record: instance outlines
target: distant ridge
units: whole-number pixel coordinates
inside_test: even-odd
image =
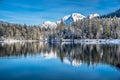
[[[119,9],[114,12],[101,16],[101,18],[109,18],[112,17],[110,18],[116,17],[120,17],[120,9]]]

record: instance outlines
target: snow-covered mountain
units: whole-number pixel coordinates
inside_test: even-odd
[[[73,14],[65,16],[60,20],[64,20],[63,21],[65,25],[69,25],[72,24],[72,23],[77,21],[80,20],[84,19],[86,17],[84,15],[77,13],[73,13]]]
[[[91,14],[87,17],[90,19],[97,17],[101,16],[100,15],[96,13],[95,14]]]
[[[57,23],[56,22],[46,21],[41,25],[41,26],[45,28],[49,28],[48,27],[52,29],[57,27]]]
[[[43,22],[43,24],[39,25],[39,26],[47,28],[49,27],[52,28],[56,28],[57,27],[57,23],[58,24],[62,21],[66,24],[64,25],[68,25],[67,26],[73,23],[74,22],[79,21],[77,20],[81,20],[85,18],[90,19],[97,17],[102,18],[110,18],[111,16],[111,18],[116,16],[117,17],[120,19],[120,9],[117,10],[111,13],[103,15],[100,15],[96,13],[90,14],[90,15],[85,17],[85,16],[79,13],[73,13],[65,16],[59,20],[55,22],[47,21]],[[0,21],[1,24],[8,24],[9,22]],[[15,23],[11,23],[9,24],[13,24]]]
[[[66,26],[67,24],[67,26],[73,23],[74,22],[79,21],[77,20],[81,20],[85,18],[86,17],[78,13],[72,13],[72,14],[65,16],[60,20],[55,22],[47,21],[44,22],[41,26],[46,28],[50,27],[51,28],[56,28],[57,26],[57,24],[61,23],[62,20]]]
[[[65,25],[69,26],[71,24],[74,22],[75,22],[79,20],[81,20],[87,18],[83,15],[79,13],[72,13],[72,14],[64,16],[61,20],[54,22],[49,21],[45,21],[41,26],[47,28],[48,28],[48,27],[52,29],[57,27],[57,24],[61,23],[61,21],[63,21]],[[96,13],[95,14],[91,14],[87,17],[90,19],[97,17],[101,16],[100,15]]]

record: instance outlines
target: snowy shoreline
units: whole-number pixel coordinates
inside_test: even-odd
[[[57,39],[48,41],[50,40],[18,40],[10,39],[8,40],[0,40],[0,42],[9,43],[23,42],[44,42],[57,43],[61,42],[62,43],[86,43],[87,44],[88,43],[93,44],[97,44],[110,43],[120,44],[120,39],[73,39],[75,40],[69,39],[63,39],[61,40]]]
[[[73,39],[64,39],[60,40],[53,40],[49,41],[52,43],[56,43],[61,41],[63,43],[80,43],[93,44],[98,44],[111,43],[120,44],[120,39],[77,39],[71,40]]]
[[[20,40],[8,39],[4,40],[6,39],[2,40],[0,40],[1,43],[11,43],[24,42],[46,42],[46,40]]]

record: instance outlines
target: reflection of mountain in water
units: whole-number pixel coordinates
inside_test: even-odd
[[[97,65],[98,63],[109,64],[113,65],[119,68],[120,68],[120,46],[118,45],[108,44],[110,45],[103,45],[95,44],[97,45],[89,44],[90,45],[86,44],[52,44],[44,43],[40,42],[40,43],[35,42],[33,43],[23,43],[7,44],[3,44],[5,45],[1,44],[0,47],[0,57],[18,56],[20,56],[35,55],[40,54],[46,58],[60,58],[62,62],[64,62],[68,64],[72,64],[73,66],[77,66],[83,63],[87,63],[89,65]]]

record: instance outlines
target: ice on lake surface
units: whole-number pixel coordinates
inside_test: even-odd
[[[120,44],[74,44],[62,44],[54,43],[52,44],[44,42],[31,42],[27,43],[17,43],[7,44],[1,43],[0,46],[0,80],[81,80],[120,80]]]

